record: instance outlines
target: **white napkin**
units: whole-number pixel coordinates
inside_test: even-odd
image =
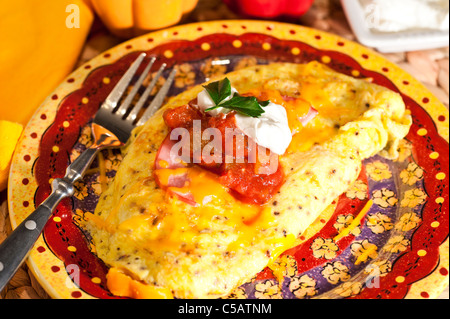
[[[413,30],[432,30],[449,31],[449,0],[359,0],[364,9],[366,26],[373,31],[384,32],[395,32]]]

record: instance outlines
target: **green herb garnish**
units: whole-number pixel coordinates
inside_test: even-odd
[[[259,101],[254,97],[248,96],[242,96],[236,93],[228,100],[224,100],[231,95],[231,84],[228,78],[224,78],[223,80],[214,82],[204,86],[213,101],[216,105],[212,107],[205,110],[206,112],[221,107],[233,110],[247,116],[255,117],[259,117],[265,112],[263,108],[269,104],[270,100],[264,101]]]

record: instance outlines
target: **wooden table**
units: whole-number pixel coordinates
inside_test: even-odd
[[[389,60],[397,64],[420,81],[448,108],[449,104],[449,47],[445,48],[411,52],[404,52],[392,54],[382,54]],[[357,41],[347,22],[339,0],[315,0],[313,7],[297,23],[336,34],[350,40]],[[50,298],[32,275],[27,266],[23,265],[6,288],[0,294],[0,298],[13,299],[30,298],[37,299]],[[112,35],[98,22],[86,43],[83,51],[80,56],[78,66],[93,58],[102,52],[124,41]],[[240,17],[231,11],[219,0],[200,0],[198,5],[189,18],[181,23],[229,19],[239,19]],[[6,195],[6,190],[0,193],[0,243],[11,231],[11,226],[9,222]],[[438,299],[449,299],[449,291],[448,286]]]

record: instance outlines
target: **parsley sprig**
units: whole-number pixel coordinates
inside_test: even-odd
[[[255,97],[247,96],[242,96],[235,92],[231,99],[226,100],[232,93],[231,88],[231,84],[228,78],[224,78],[223,80],[217,81],[204,86],[211,98],[215,104],[215,106],[205,110],[206,112],[221,107],[233,110],[247,116],[255,117],[259,117],[265,112],[263,108],[269,104],[270,100],[264,101],[258,101]]]

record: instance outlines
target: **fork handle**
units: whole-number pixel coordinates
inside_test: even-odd
[[[0,292],[4,288],[16,272],[34,245],[51,216],[53,211],[62,200],[67,197],[72,196],[74,192],[73,183],[82,177],[86,169],[88,168],[98,152],[100,148],[91,147],[84,151],[67,169],[65,177],[54,179],[52,183],[52,192],[48,198],[39,205],[37,209],[26,218],[0,245]]]
[[[100,148],[96,146],[92,146],[83,152],[67,167],[66,172],[64,179],[69,182],[73,184],[78,180],[82,178],[84,173],[90,165],[97,154]]]

